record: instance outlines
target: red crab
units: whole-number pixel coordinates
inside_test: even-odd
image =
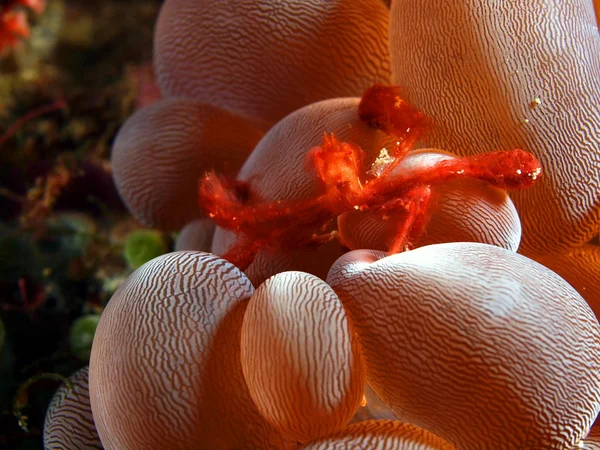
[[[27,19],[26,12],[17,8],[19,6],[24,6],[39,14],[42,12],[45,6],[45,0],[0,0],[0,53],[7,48],[14,47],[20,40],[29,36],[30,31]]]
[[[204,175],[199,185],[199,206],[219,226],[234,231],[238,236],[238,241],[223,257],[244,270],[261,249],[295,249],[322,244],[337,237],[337,232],[327,233],[328,227],[337,216],[350,210],[391,212],[401,210],[406,212],[406,220],[399,225],[397,234],[388,252],[393,253],[409,249],[422,232],[426,223],[428,203],[431,193],[431,187],[460,177],[480,179],[500,188],[512,190],[530,187],[541,175],[541,166],[533,155],[523,150],[498,151],[473,157],[463,157],[443,161],[431,166],[399,174],[393,170],[402,160],[426,128],[427,122],[423,115],[401,98],[397,87],[375,85],[365,92],[359,106],[359,114],[362,121],[396,138],[395,148],[388,154],[383,154],[371,165],[371,169],[363,175],[364,152],[353,144],[339,141],[333,134],[325,134],[321,146],[313,148],[307,155],[307,162],[322,184],[320,196],[304,201],[247,202],[248,193],[253,187],[248,183],[224,178],[211,171]]]

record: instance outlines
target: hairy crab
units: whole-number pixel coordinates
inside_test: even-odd
[[[312,199],[301,201],[245,202],[252,187],[250,183],[223,178],[212,171],[202,177],[199,189],[199,203],[202,210],[221,227],[234,231],[239,237],[237,242],[223,257],[244,270],[261,249],[293,249],[318,245],[339,236],[335,231],[327,232],[332,221],[338,216],[350,210],[367,211],[406,212],[405,220],[399,224],[396,236],[389,248],[389,254],[410,249],[425,227],[432,187],[457,178],[473,178],[483,180],[498,188],[513,190],[530,187],[541,175],[541,166],[533,155],[521,149],[497,151],[482,155],[444,160],[430,166],[399,174],[393,170],[405,159],[412,146],[426,129],[426,118],[399,96],[399,87],[376,85],[366,91],[359,106],[359,116],[369,126],[383,131],[397,140],[392,150],[383,149],[366,174],[362,176],[364,152],[354,144],[339,141],[333,134],[325,134],[321,146],[313,148],[307,155],[306,163],[314,170],[322,186],[321,193]]]

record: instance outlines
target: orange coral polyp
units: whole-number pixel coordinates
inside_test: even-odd
[[[17,12],[6,12],[0,11],[0,50],[6,47],[11,47],[15,45],[23,38],[28,37],[30,32],[25,13],[21,11]]]
[[[19,3],[25,6],[30,8],[30,9],[39,14],[45,9],[45,0],[20,0],[16,2]]]
[[[39,14],[45,9],[45,0],[11,0],[0,6],[0,52],[7,48],[13,47],[19,43],[21,39],[27,38],[30,34],[30,30],[25,11],[18,11],[14,9],[20,5],[29,8]]]

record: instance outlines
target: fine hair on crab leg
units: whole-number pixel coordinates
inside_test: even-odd
[[[250,263],[254,255],[263,247],[295,249],[315,244],[315,235],[320,232],[339,215],[352,209],[369,210],[391,209],[393,199],[402,199],[410,212],[391,248],[392,253],[404,248],[417,237],[424,228],[430,187],[457,178],[474,178],[483,180],[497,187],[509,189],[519,189],[528,187],[539,178],[541,171],[539,163],[531,154],[521,150],[495,152],[480,156],[457,158],[444,161],[422,169],[403,172],[398,175],[385,172],[383,176],[366,183],[361,183],[358,172],[362,162],[362,150],[355,146],[338,141],[332,134],[324,138],[323,145],[312,150],[309,155],[318,178],[323,184],[323,194],[315,198],[299,202],[279,201],[245,204],[238,198],[241,187],[248,196],[250,186],[234,181],[229,181],[212,173],[207,173],[201,181],[199,190],[200,206],[219,226],[232,230],[241,235],[242,241],[228,252],[227,259],[245,265]]]
[[[199,205],[217,225],[235,232],[251,235],[256,238],[265,237],[276,239],[283,235],[287,235],[286,230],[294,229],[303,230],[302,235],[307,234],[306,226],[312,226],[312,230],[321,228],[328,221],[332,220],[331,214],[327,208],[322,208],[323,196],[301,202],[295,201],[275,201],[262,203],[256,201],[246,204],[235,196],[234,184],[213,172],[209,172],[200,180],[199,195]]]
[[[254,260],[257,254],[261,249],[265,248],[268,244],[266,241],[260,240],[251,240],[247,238],[239,238],[236,243],[227,253],[222,256],[222,258],[233,264],[241,270],[245,270]]]
[[[429,186],[424,186],[415,189],[408,194],[408,203],[405,207],[408,214],[405,220],[399,224],[399,229],[389,247],[388,254],[394,254],[413,249],[413,243],[417,241],[424,229],[428,219],[427,211],[431,200],[431,190]]]
[[[380,130],[399,139],[396,145],[391,151],[391,163],[387,164],[378,178],[385,181],[388,175],[406,155],[415,142],[425,134],[428,122],[425,116],[401,97],[399,86],[389,86],[378,84],[366,90],[359,105],[359,115],[362,121],[372,128]],[[526,187],[536,180],[541,173],[539,162],[529,153],[519,149],[508,151],[500,151],[482,155],[469,160],[461,159],[440,163],[436,169],[424,169],[424,177],[432,177],[432,182],[443,182],[448,177],[462,176],[482,179],[497,187],[508,189]],[[530,173],[529,177],[521,175],[526,172]]]
[[[516,190],[530,187],[542,174],[540,163],[532,154],[519,149],[504,151],[497,151],[473,157],[459,157],[442,161],[432,166],[410,171],[404,171],[398,174],[394,173],[380,177],[367,184],[366,189],[385,196],[390,195],[395,192],[398,196],[408,188],[419,185],[438,185],[455,178],[469,178],[483,180],[498,188],[510,190]]]
[[[383,150],[363,179],[364,152],[356,145],[338,140],[333,134],[325,134],[321,144],[307,152],[306,163],[321,185],[321,193],[304,200],[262,202],[252,193],[250,184],[221,177],[212,171],[204,175],[199,185],[199,204],[202,210],[220,226],[238,234],[238,241],[226,254],[228,260],[246,267],[260,250],[295,249],[310,247],[324,242],[323,236],[331,222],[339,215],[352,210],[364,211],[405,210],[407,215],[389,249],[392,253],[408,249],[424,230],[432,187],[459,178],[479,179],[503,189],[523,189],[534,183],[541,175],[540,165],[534,156],[520,149],[494,152],[479,156],[448,159],[422,168],[397,170],[408,150],[425,129],[425,120],[421,114],[399,97],[395,87],[376,86],[366,92],[359,107],[360,116],[371,127],[383,130],[398,139],[391,156]],[[373,179],[365,179],[368,174],[375,175]]]

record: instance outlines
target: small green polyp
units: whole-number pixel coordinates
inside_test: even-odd
[[[167,253],[168,249],[161,233],[154,230],[137,230],[129,234],[125,242],[124,255],[128,265],[135,270],[147,262],[165,253]]]
[[[69,339],[72,353],[81,361],[88,361],[90,357],[91,349],[94,336],[100,317],[100,315],[93,314],[80,317],[74,321],[71,327]]]

